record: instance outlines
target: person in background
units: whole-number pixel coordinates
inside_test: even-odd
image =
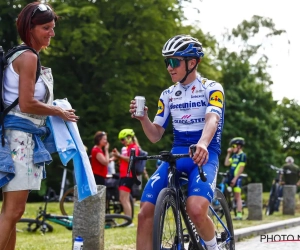
[[[43,146],[40,136],[44,134],[45,128],[45,123],[47,116],[58,116],[66,121],[75,122],[80,118],[75,115],[75,109],[65,110],[57,106],[52,106],[53,96],[53,77],[50,69],[43,66],[40,69],[40,74],[36,80],[39,60],[36,54],[29,50],[23,50],[16,53],[9,59],[8,64],[4,71],[3,84],[3,102],[5,107],[9,106],[19,97],[19,104],[11,110],[5,118],[5,145],[0,147],[2,160],[0,166],[0,182],[3,194],[3,200],[0,217],[0,250],[11,250],[15,249],[16,239],[16,224],[24,213],[28,196],[30,190],[40,190],[42,178],[45,176],[45,163],[49,163],[52,159],[48,151]],[[50,5],[37,2],[33,2],[26,5],[19,14],[16,23],[18,33],[23,43],[20,46],[26,45],[32,48],[38,53],[50,45],[51,38],[55,36],[54,30],[58,17]],[[6,177],[8,167],[13,170],[14,175],[9,178]],[[1,132],[3,135],[3,126]]]
[[[227,149],[227,153],[224,164],[226,166],[230,166],[230,173],[228,183],[231,187],[233,187],[234,196],[236,200],[237,206],[237,216],[233,219],[238,220],[242,220],[242,201],[241,194],[242,178],[240,178],[240,176],[243,172],[246,165],[246,155],[243,151],[243,146],[245,145],[245,141],[244,138],[240,137],[236,137],[231,140],[229,144],[230,148]]]
[[[91,155],[91,163],[92,169],[97,186],[98,185],[105,185],[105,181],[108,171],[108,166],[110,158],[109,153],[109,144],[107,140],[107,135],[106,133],[102,131],[97,131],[94,137],[94,147],[92,148]]]
[[[134,181],[132,177],[132,172],[128,178],[127,176],[127,172],[129,161],[130,152],[132,148],[134,148],[137,156],[139,152],[139,146],[136,139],[134,131],[131,129],[124,129],[119,132],[118,138],[124,146],[121,153],[115,148],[113,149],[112,154],[115,158],[119,160],[119,170],[120,174],[119,191],[119,198],[124,210],[124,214],[131,217],[132,215],[132,211],[130,203],[130,195]]]
[[[289,156],[285,158],[285,163],[282,167],[282,169],[286,171],[287,170],[291,171],[291,173],[285,173],[285,174],[281,176],[281,184],[286,185],[298,185],[300,184],[299,177],[299,170],[300,170],[298,165],[294,164],[294,158],[290,156]]]
[[[284,185],[293,185],[298,186],[300,185],[299,174],[299,165],[298,167],[295,163],[294,165],[294,158],[290,156],[287,156],[285,160],[285,164],[282,167],[282,168],[286,172],[283,175],[280,175],[279,180],[280,180],[279,195],[279,199],[276,200],[275,208],[274,209],[275,211],[279,211],[280,203],[282,199],[283,195],[283,191]],[[289,173],[287,173],[286,171],[289,171],[291,172]]]

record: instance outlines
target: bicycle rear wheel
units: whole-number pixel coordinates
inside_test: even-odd
[[[62,197],[59,203],[61,212],[64,215],[73,215],[74,205],[74,187],[72,187],[67,190]]]
[[[216,188],[215,192],[214,197],[212,204],[218,204],[213,206],[213,209],[211,206],[208,214],[212,220],[213,223],[215,227],[215,231],[217,239],[218,245],[220,245],[221,249],[232,250],[236,249],[235,248],[234,234],[233,225],[229,208],[226,200],[224,196],[220,190]],[[229,235],[231,240],[226,243],[226,239],[229,239]],[[226,229],[222,226],[222,222],[225,225]]]
[[[45,232],[53,232],[53,227],[49,224],[45,222],[42,225],[41,221],[34,219],[26,218],[22,218],[17,222],[16,226],[17,232],[36,232],[39,228],[43,227],[45,230]]]
[[[120,214],[106,214],[105,217],[105,226],[106,230],[108,228],[125,227],[131,224],[132,222],[132,218],[128,216]]]
[[[184,242],[179,242],[179,238],[177,234],[179,226],[182,231],[181,221],[177,220],[176,209],[176,197],[175,192],[168,188],[164,188],[160,192],[156,203],[154,215],[153,236],[153,250],[170,249],[184,249]],[[183,239],[183,234],[181,230],[181,239]]]

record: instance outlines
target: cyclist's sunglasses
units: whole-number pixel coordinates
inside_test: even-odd
[[[171,58],[165,58],[164,63],[165,61],[166,67],[166,69],[169,65],[173,68],[176,68],[180,66],[180,62],[185,60],[186,59]]]
[[[234,144],[230,147],[235,148],[237,148],[237,146],[238,145]]]
[[[39,4],[34,10],[32,13],[31,18],[35,15],[36,11],[39,10],[42,12],[49,10],[52,11],[52,10],[48,5],[44,4]]]

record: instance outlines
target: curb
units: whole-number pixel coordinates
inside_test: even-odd
[[[291,227],[299,226],[300,224],[300,218],[292,218],[294,219],[289,219],[276,222],[269,223],[240,229],[234,230],[235,237],[235,241],[237,242],[245,238],[252,237],[260,235],[265,234],[283,229]]]

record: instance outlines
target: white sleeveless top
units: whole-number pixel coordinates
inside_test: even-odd
[[[12,64],[13,63],[9,64],[5,71],[3,89],[4,87],[3,95],[3,99],[5,104],[9,105],[15,101],[19,96],[19,76],[15,71]],[[36,99],[40,101],[43,101],[46,93],[46,86],[40,76],[39,78],[35,85],[34,99]]]
[[[3,91],[3,100],[5,105],[9,105],[15,101],[19,96],[19,75],[15,71],[13,67],[12,62],[21,54],[27,50],[17,52],[9,59],[9,63],[7,67],[4,72]],[[35,84],[34,99],[38,100],[44,103],[52,105],[53,97],[53,79],[51,69],[41,66],[41,73],[38,80]],[[19,104],[13,109],[19,110]]]

